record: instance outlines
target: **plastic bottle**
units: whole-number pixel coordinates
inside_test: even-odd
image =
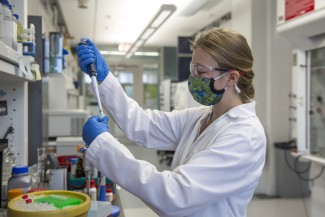
[[[71,170],[70,171],[71,177],[75,177],[76,176],[76,172],[78,160],[78,158],[71,158],[70,162],[71,160]]]
[[[106,201],[108,202],[112,202],[113,200],[113,196],[112,189],[111,188],[107,188],[106,191]]]
[[[10,8],[11,7],[13,7],[10,5],[8,0],[3,0],[2,3],[2,13],[3,21],[2,26],[3,24],[3,29],[2,33],[3,33],[2,37],[2,41],[7,45],[10,47],[12,46],[13,27],[12,20],[12,12]]]
[[[2,191],[2,198],[7,198],[7,185],[8,181],[11,176],[12,169],[15,164],[15,158],[13,152],[12,154],[10,150],[4,155],[2,165],[3,165],[2,184],[3,182]]]
[[[26,193],[31,189],[32,184],[32,180],[28,173],[28,166],[26,165],[20,165],[18,166],[14,166],[12,169],[12,176],[9,178],[8,183],[7,191],[11,189],[17,188],[21,188],[25,194]]]

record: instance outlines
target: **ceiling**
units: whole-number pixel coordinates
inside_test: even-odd
[[[227,8],[230,8],[231,0],[58,0],[69,34],[73,37],[72,44],[77,44],[82,36],[89,38],[98,45],[116,45],[124,43],[132,44],[137,38],[155,15],[163,4],[172,4],[176,6],[176,10],[169,18],[151,37],[144,45],[144,47],[171,46],[177,46],[177,36],[190,36],[219,18],[226,13]],[[78,1],[82,1],[87,8],[79,8]]]

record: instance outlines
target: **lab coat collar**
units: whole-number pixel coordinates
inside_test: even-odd
[[[250,103],[246,103],[235,107],[228,111],[227,115],[232,118],[245,118],[252,117],[256,116],[255,103],[256,105],[255,101],[251,101]]]

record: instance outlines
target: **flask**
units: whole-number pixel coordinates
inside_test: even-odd
[[[71,158],[71,167],[70,174],[71,172],[71,177],[75,177],[76,175],[76,171],[78,160],[78,158]]]
[[[9,178],[8,183],[7,191],[11,189],[20,188],[22,189],[24,193],[26,193],[31,189],[32,181],[31,176],[29,176],[28,171],[28,166],[26,165],[17,165],[19,166],[14,166],[12,169],[12,176]]]

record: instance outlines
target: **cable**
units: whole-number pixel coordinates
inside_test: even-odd
[[[287,155],[287,150],[284,150],[284,153],[285,161],[289,169],[295,173],[296,173],[299,178],[305,181],[314,181],[322,176],[323,173],[325,169],[323,166],[321,170],[316,176],[315,176],[312,178],[307,178],[302,176],[302,174],[309,172],[311,167],[311,161],[308,161],[308,165],[306,169],[300,171],[298,165],[299,159],[304,155],[300,155],[295,158],[294,162],[294,166],[292,167],[289,162]]]
[[[323,165],[322,168],[320,172],[312,178],[306,178],[301,175],[302,173],[298,171],[298,163],[297,163],[299,160],[303,155],[300,155],[295,158],[294,167],[295,167],[296,173],[300,179],[304,180],[305,181],[314,181],[322,176],[323,173],[325,168]],[[310,164],[311,164],[310,160],[309,163]]]
[[[308,161],[308,165],[306,169],[301,171],[299,171],[298,166],[299,158],[303,155],[299,155],[299,156],[295,158],[294,164],[294,168],[296,172],[296,173],[301,174],[309,172],[311,167],[311,161]]]
[[[14,129],[11,125],[7,130],[3,139],[6,139],[8,135],[14,133]]]
[[[296,171],[290,164],[288,159],[287,152],[289,150],[283,150],[284,152],[283,151],[284,155],[285,161],[289,169],[295,173],[296,173]]]

